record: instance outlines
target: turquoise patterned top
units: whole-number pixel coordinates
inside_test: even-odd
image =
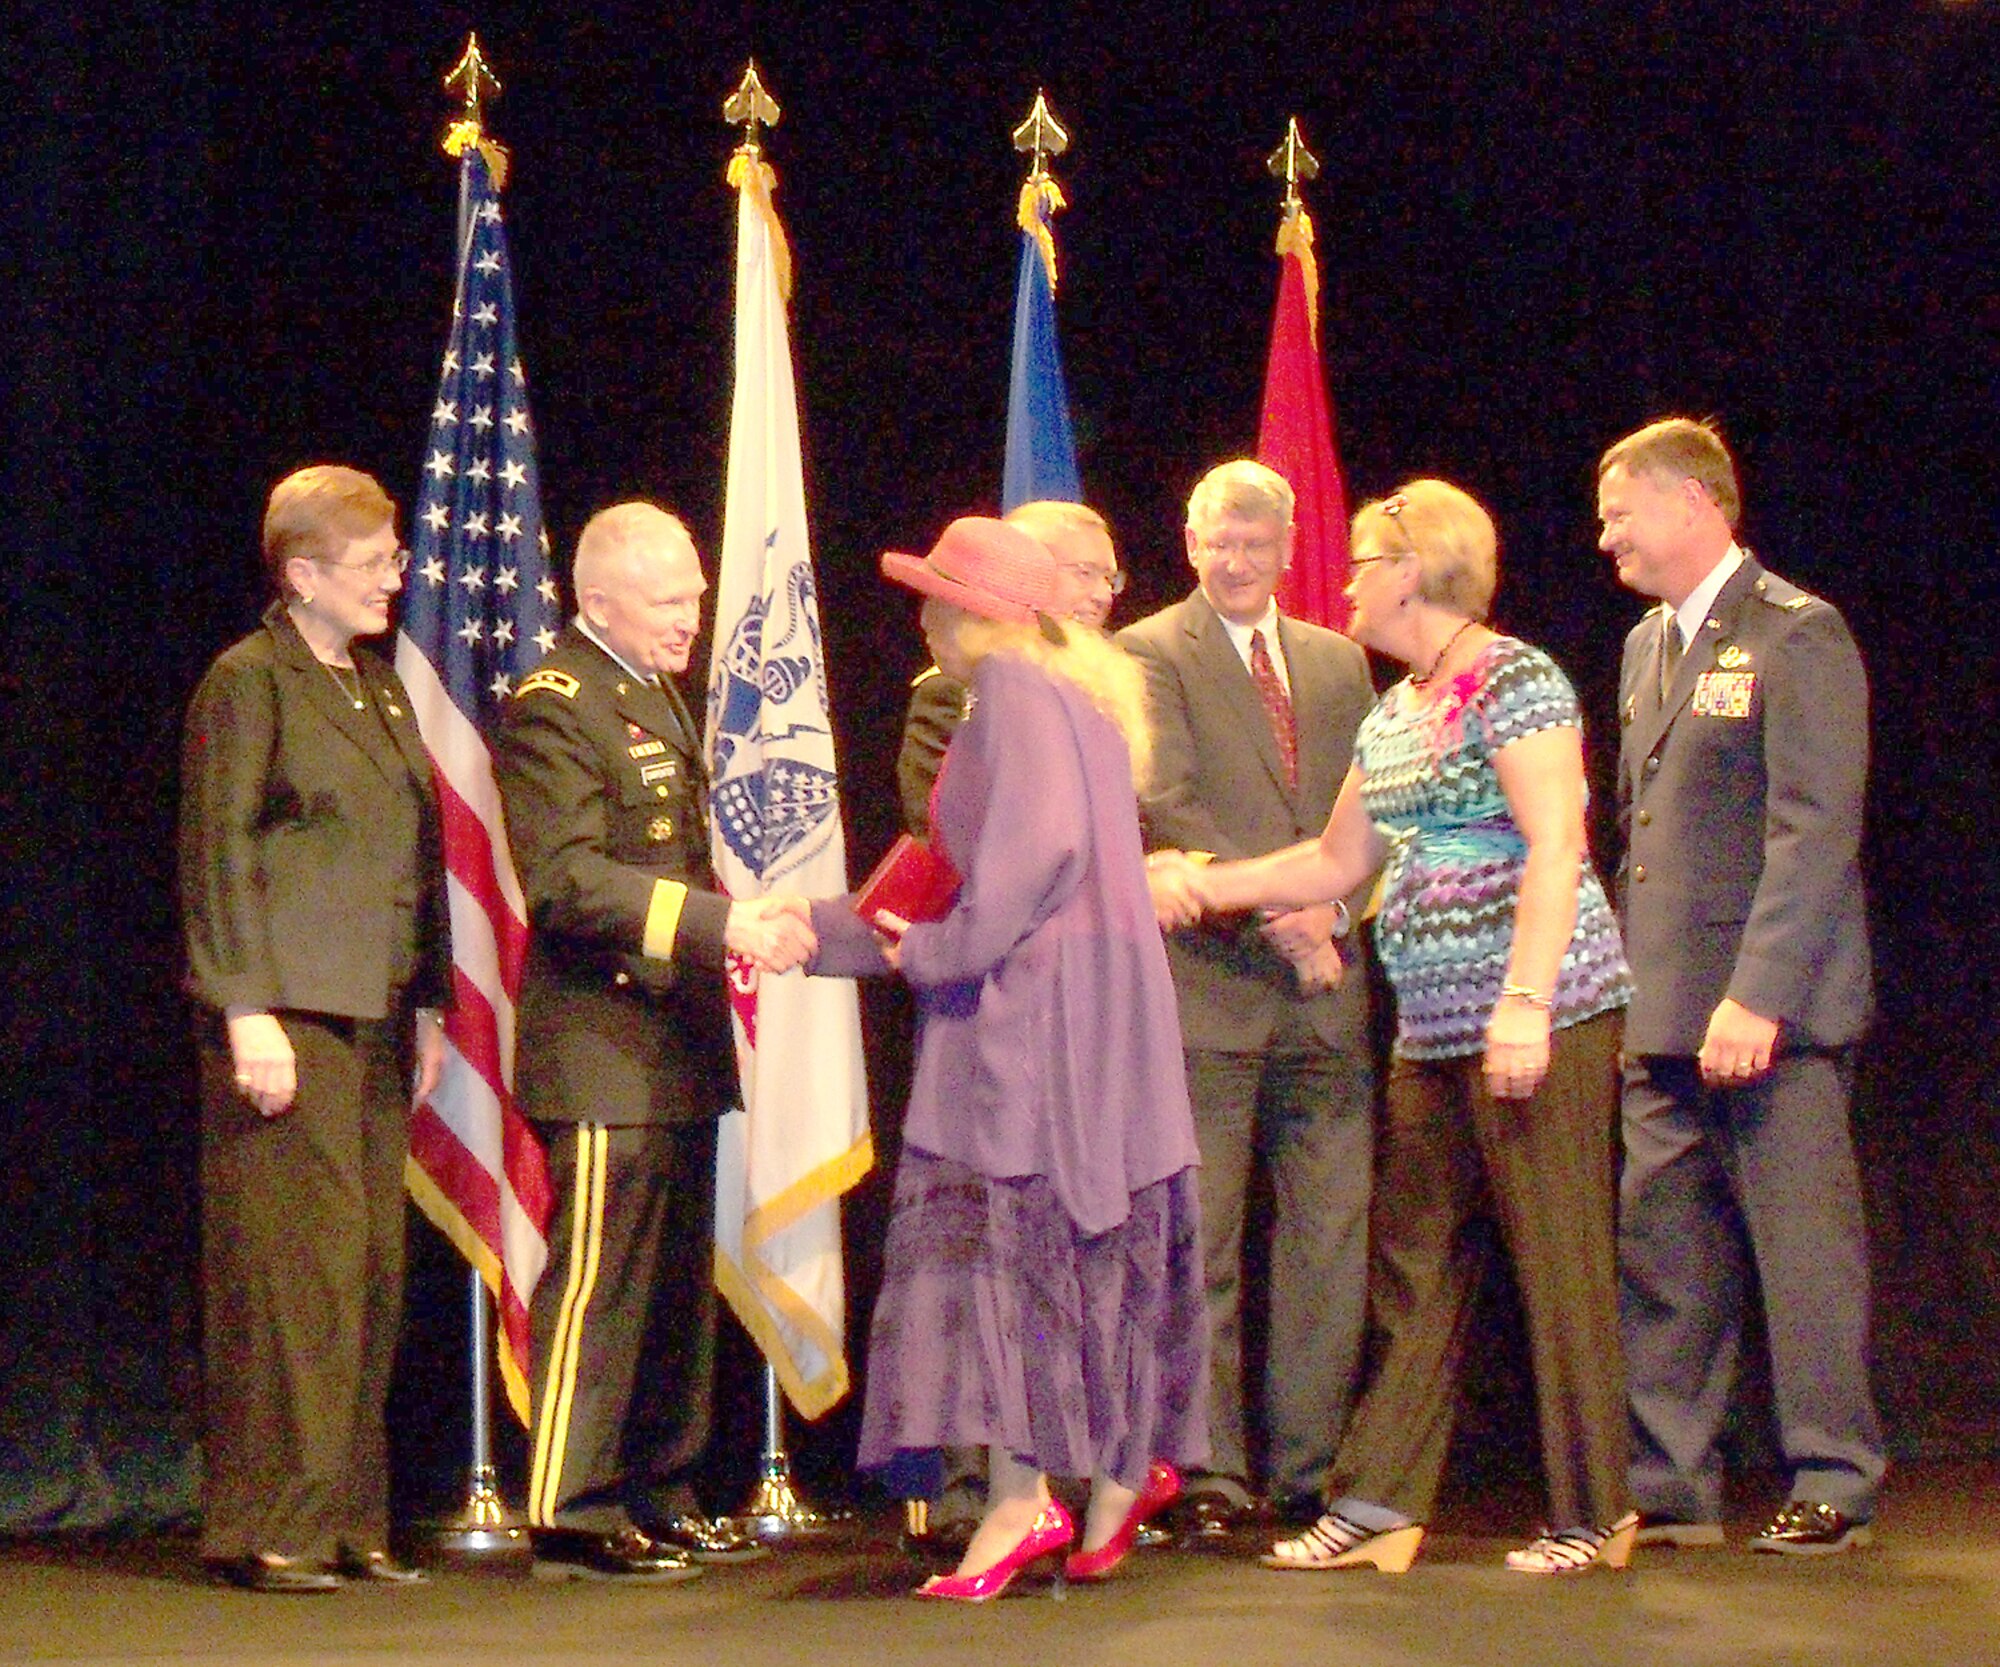
[[[1362,804],[1390,848],[1375,939],[1398,1000],[1397,1054],[1411,1060],[1483,1053],[1486,1026],[1505,980],[1526,844],[1510,813],[1492,760],[1509,742],[1547,729],[1582,726],[1574,689],[1549,655],[1516,639],[1499,637],[1428,702],[1405,679],[1384,695],[1360,726],[1354,758],[1364,774]],[[1599,878],[1586,857],[1579,877],[1577,918],[1552,1001],[1552,1027],[1562,1028],[1628,1003],[1631,985],[1618,930]]]

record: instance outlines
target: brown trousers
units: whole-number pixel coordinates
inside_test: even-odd
[[[1464,1347],[1483,1260],[1483,1241],[1464,1231],[1478,1212],[1495,1216],[1512,1260],[1526,1315],[1551,1523],[1558,1528],[1610,1524],[1628,1509],[1628,1412],[1616,1303],[1614,1209],[1620,1015],[1613,1012],[1554,1033],[1548,1077],[1528,1101],[1497,1101],[1485,1088],[1480,1055],[1441,1061],[1394,1061],[1389,1072],[1371,1226],[1370,1312],[1387,1337],[1386,1351],[1332,1468],[1329,1498],[1365,1498],[1422,1523],[1433,1511],[1453,1426]]]

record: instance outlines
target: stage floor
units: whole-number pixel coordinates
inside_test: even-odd
[[[1087,1667],[1263,1667],[1537,1667],[1600,1663],[1631,1667],[1835,1667],[1923,1662],[1948,1667],[2000,1662],[2000,1465],[1927,1463],[1894,1474],[1874,1548],[1811,1561],[1752,1555],[1739,1548],[1765,1501],[1748,1501],[1724,1552],[1640,1552],[1627,1574],[1538,1581],[1504,1572],[1498,1559],[1521,1535],[1504,1533],[1497,1499],[1434,1534],[1408,1576],[1275,1574],[1248,1560],[1262,1541],[1246,1538],[1238,1556],[1166,1548],[1139,1554],[1109,1584],[1071,1589],[1059,1603],[1040,1582],[985,1608],[915,1604],[905,1594],[926,1568],[897,1550],[889,1513],[876,1513],[824,1548],[784,1548],[769,1560],[674,1587],[643,1589],[445,1574],[418,1590],[355,1589],[304,1599],[247,1595],[209,1583],[188,1537],[0,1543],[0,1658],[75,1663],[267,1663],[306,1666],[500,1663],[699,1664],[703,1667],[931,1663],[989,1655],[1012,1663],[1071,1662]]]

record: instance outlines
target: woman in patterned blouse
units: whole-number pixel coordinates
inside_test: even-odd
[[[1507,1568],[1536,1575],[1625,1566],[1635,1530],[1626,1481],[1627,1417],[1616,1308],[1613,1151],[1620,1024],[1630,985],[1615,923],[1587,853],[1581,724],[1573,689],[1548,655],[1485,624],[1497,577],[1494,523],[1470,496],[1441,480],[1419,480],[1358,512],[1352,536],[1351,635],[1412,668],[1363,721],[1350,774],[1320,839],[1256,861],[1213,864],[1186,874],[1187,905],[1222,911],[1343,896],[1379,865],[1384,871],[1375,939],[1397,997],[1398,1023],[1378,1165],[1370,1300],[1389,1347],[1334,1461],[1326,1515],[1263,1559],[1276,1569],[1407,1568],[1421,1541],[1446,1457],[1469,1313],[1485,1242],[1466,1233],[1478,1213],[1496,1217],[1524,1298],[1553,1527],[1507,1557]]]

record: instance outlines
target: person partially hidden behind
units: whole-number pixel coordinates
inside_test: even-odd
[[[1007,512],[1003,520],[1035,537],[1055,559],[1050,612],[1093,630],[1103,630],[1115,599],[1127,584],[1107,524],[1097,512],[1079,503],[1037,499]],[[897,763],[897,780],[906,831],[920,839],[929,833],[930,796],[946,749],[965,715],[967,685],[932,664],[913,682]],[[941,1453],[941,1473],[894,1478],[894,1484],[917,1495],[907,1500],[905,1542],[913,1549],[958,1558],[986,1509],[986,1456],[983,1448],[948,1448]],[[1145,1538],[1165,1537],[1156,1527]]]
[[[450,945],[433,776],[406,691],[388,662],[359,641],[385,633],[408,557],[398,546],[394,503],[369,475],[319,464],[291,474],[272,489],[263,525],[263,559],[275,595],[258,629],[223,653],[204,676],[186,716],[179,832],[179,888],[190,992],[199,1006],[205,1417],[202,1554],[219,1577],[258,1592],[331,1592],[344,1578],[407,1583],[423,1577],[390,1556],[385,1408],[404,1292],[404,1165],[413,1099],[429,1093],[444,1055],[438,1007],[450,994]]]
[[[775,973],[799,964],[814,946],[802,899],[732,900],[718,892],[708,863],[707,788],[700,732],[677,687],[698,633],[705,582],[694,545],[679,520],[651,504],[633,502],[601,511],[582,531],[573,568],[578,615],[504,709],[495,749],[496,774],[531,922],[531,945],[519,1006],[518,1094],[546,1142],[555,1208],[548,1265],[530,1304],[536,1405],[528,1508],[538,1577],[654,1581],[686,1578],[698,1562],[744,1562],[763,1550],[728,1522],[704,1516],[693,1485],[709,1441],[716,1310],[712,1275],[715,1124],[735,1084],[722,966],[728,949]]]
[[[884,574],[926,596],[920,619],[933,656],[973,694],[937,781],[935,839],[963,880],[945,916],[878,939],[843,898],[815,902],[816,972],[843,976],[899,970],[918,996],[919,1036],[911,1099],[869,1341],[858,1462],[866,1470],[945,1445],[989,1447],[990,1504],[955,1571],[919,1588],[925,1599],[979,1602],[1000,1594],[1028,1564],[1060,1554],[1070,1579],[1103,1579],[1125,1558],[1145,1520],[1178,1492],[1177,1466],[1204,1459],[1206,1367],[1195,1158],[1173,989],[1145,878],[1134,789],[1148,751],[1138,668],[1099,634],[1054,616],[1055,562],[1036,539],[999,521],[969,517],[951,523],[926,559],[885,554]],[[1050,1474],[1092,1480],[1082,1536],[1048,1488]]]
[[[1037,538],[1055,559],[1052,613],[1095,630],[1104,629],[1116,597],[1125,590],[1127,576],[1120,566],[1108,525],[1097,512],[1079,503],[1038,499],[1010,510],[1002,519]],[[897,763],[898,789],[906,831],[920,838],[929,832],[929,797],[945,750],[964,715],[966,686],[933,664],[913,681]]]
[[[1618,876],[1623,925],[1636,987],[1626,1024],[1619,1260],[1641,1541],[1690,1547],[1723,1543],[1720,1435],[1737,1374],[1743,1303],[1755,1267],[1790,1498],[1748,1543],[1759,1552],[1818,1556],[1866,1545],[1886,1462],[1868,1375],[1868,1265],[1865,1225],[1849,1123],[1854,1051],[1871,1015],[1872,979],[1860,856],[1869,735],[1866,673],[1838,611],[1765,570],[1735,539],[1741,500],[1734,462],[1713,426],[1674,417],[1639,430],[1608,449],[1599,466],[1600,545],[1626,586],[1661,603],[1626,638],[1621,677],[1620,809],[1627,847]]]

